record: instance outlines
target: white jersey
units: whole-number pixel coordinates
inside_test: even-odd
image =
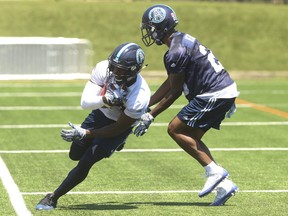
[[[98,63],[92,71],[91,77],[90,81],[86,84],[85,88],[82,94],[81,105],[83,109],[100,109],[107,118],[117,121],[122,111],[121,107],[115,106],[109,108],[103,107],[104,104],[100,95],[101,89],[106,83],[107,76],[108,60],[106,60]],[[138,73],[137,78],[135,83],[128,87],[127,92],[126,101],[124,105],[124,113],[131,118],[136,119],[140,119],[141,115],[144,114],[149,104],[151,94],[150,89],[148,85],[142,76]]]

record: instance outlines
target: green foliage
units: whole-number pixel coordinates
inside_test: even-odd
[[[288,69],[288,54],[287,50],[288,44],[287,36],[288,28],[288,7],[284,5],[254,4],[223,3],[176,1],[159,1],[173,7],[180,21],[177,30],[188,33],[197,38],[212,50],[226,68],[230,70],[254,70],[283,71]],[[143,47],[139,27],[142,15],[148,6],[157,3],[153,1],[125,1],[121,2],[89,1],[38,1],[0,2],[0,36],[31,36],[87,38],[92,42],[95,53],[94,63],[106,59],[115,47],[121,43],[131,41],[140,44],[146,52],[146,61],[149,65],[148,70],[164,70],[162,59],[167,47],[158,47],[154,45],[149,48]]]

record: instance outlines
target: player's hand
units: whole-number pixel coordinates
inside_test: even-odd
[[[115,83],[109,83],[107,87],[107,89],[105,94],[103,97],[103,101],[105,105],[105,106],[109,107],[114,106],[119,106],[123,105],[123,100],[126,95],[127,94],[125,90],[120,87],[120,86]]]
[[[140,136],[144,135],[147,131],[150,125],[154,120],[154,117],[148,112],[142,115],[140,120],[139,123],[134,130],[134,133],[137,137]]]
[[[62,129],[61,132],[61,136],[63,139],[64,140],[68,142],[73,142],[71,141],[79,140],[83,139],[86,135],[86,130],[78,126],[76,126],[70,122],[68,122],[69,126],[73,129],[70,130],[68,130]]]

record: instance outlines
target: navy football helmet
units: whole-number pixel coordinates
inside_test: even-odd
[[[170,30],[174,29],[174,27],[178,24],[178,20],[176,14],[172,8],[166,5],[161,4],[157,4],[148,8],[144,13],[142,17],[142,22],[140,27],[141,29],[142,36],[142,40],[146,47],[151,46],[155,41],[157,45],[162,45],[163,43],[163,39]]]
[[[116,83],[119,85],[126,84],[133,80],[141,70],[143,66],[145,58],[145,56],[144,52],[140,46],[134,43],[124,43],[115,48],[115,49],[109,57],[108,59],[109,63],[108,69],[110,74],[112,74],[115,78]]]

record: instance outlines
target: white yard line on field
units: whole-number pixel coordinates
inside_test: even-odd
[[[0,106],[0,110],[3,111],[19,111],[23,110],[27,111],[32,110],[40,110],[38,111],[45,110],[45,111],[50,110],[82,110],[81,106]]]
[[[288,94],[288,90],[265,90],[261,89],[263,90],[241,90],[240,93],[243,94],[250,94],[248,95],[255,94],[267,94],[265,95],[271,94],[275,94],[279,95],[284,94]]]
[[[158,194],[177,193],[197,193],[200,191],[196,190],[168,190],[166,191],[93,191],[87,192],[83,191],[73,192],[69,192],[66,194],[75,195],[81,195],[86,194],[90,195],[97,194]],[[287,193],[288,191],[288,190],[241,190],[238,192],[245,193]],[[22,195],[45,195],[50,192],[22,192]]]
[[[3,92],[5,93],[0,93],[0,97],[70,97],[81,96],[82,92],[43,92],[39,93],[35,92],[19,92],[15,93]]]
[[[27,88],[38,88],[36,89],[43,88],[67,88],[67,87],[71,88],[71,86],[76,87],[84,88],[85,84],[85,81],[81,83],[69,82],[54,83],[53,81],[49,83],[41,83],[37,82],[31,83],[1,83],[0,88],[14,88],[12,89],[18,88],[22,88],[20,89]]]
[[[85,84],[86,83],[81,84],[77,84],[73,83],[69,84],[70,83],[64,83],[62,84],[50,84],[52,85],[44,84],[34,84],[36,85],[28,84],[11,84],[4,85],[6,84],[1,84],[0,88],[10,88],[8,87],[15,88],[22,88],[20,89],[27,88],[54,88],[56,87],[61,88],[61,87],[65,88],[70,87],[73,85],[73,87],[80,87],[84,88]],[[253,94],[280,95],[284,95],[288,94],[288,90],[284,89],[276,89],[266,90],[260,89],[262,90],[240,90],[241,95],[244,94],[249,94],[247,95]],[[26,94],[26,93],[20,92],[4,92],[0,94],[0,96],[4,95],[8,95],[13,96],[21,94]],[[32,94],[35,96],[39,96],[39,97],[43,94],[48,94],[51,92],[36,92],[38,93],[32,92],[28,92],[27,90],[27,93],[31,93]],[[152,94],[156,93],[154,92],[156,91],[151,91]],[[80,95],[83,92],[79,92]],[[70,92],[66,92],[64,93],[68,93]],[[53,91],[52,94],[54,94]]]
[[[3,111],[11,111],[32,110],[40,110],[38,111],[45,110],[82,110],[81,106],[0,106],[0,110]],[[288,107],[288,104],[261,104],[265,106],[266,106],[283,107]],[[171,109],[179,109],[179,110],[185,106],[187,104],[181,104],[177,105],[172,105],[168,108]],[[237,108],[250,108],[252,107],[248,104],[237,104]]]
[[[61,128],[66,127],[64,128],[68,127],[68,124],[46,124],[38,125],[33,124],[29,125],[0,125],[0,129],[23,129],[40,128]]]
[[[0,156],[0,170],[1,170],[0,174],[0,178],[9,196],[10,200],[11,203],[15,211],[18,216],[28,216],[32,215],[30,211],[28,210],[26,206],[23,198],[21,192],[20,192],[18,187],[15,183],[6,165]]]
[[[43,128],[67,128],[68,126],[68,124],[29,124],[25,125],[0,125],[0,129],[27,129],[36,128],[34,129]],[[288,125],[288,121],[281,121],[279,122],[224,122],[220,125],[223,126],[279,126]],[[168,122],[166,123],[155,123],[151,124],[151,127],[164,127],[168,126]]]
[[[37,154],[42,153],[46,154],[51,153],[55,154],[56,153],[67,153],[70,151],[68,150],[0,150],[0,154]],[[210,151],[288,151],[288,148],[283,147],[273,148],[267,148],[264,147],[260,148],[210,148]],[[136,153],[155,152],[182,152],[183,150],[179,148],[173,149],[159,149],[156,148],[152,149],[124,149],[116,153]]]

